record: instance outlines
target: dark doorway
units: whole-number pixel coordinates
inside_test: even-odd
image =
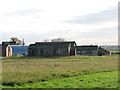
[[[41,49],[41,57],[43,54],[43,49]]]
[[[70,49],[70,56],[75,55],[75,49]]]

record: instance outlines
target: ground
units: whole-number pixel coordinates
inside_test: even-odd
[[[17,57],[3,58],[2,61],[2,82],[3,88],[28,88],[26,87],[33,88],[78,88],[117,88],[118,86],[118,55],[111,55],[109,56],[76,56],[56,57],[33,57],[21,56]]]

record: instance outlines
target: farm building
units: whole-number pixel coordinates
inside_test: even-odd
[[[86,45],[84,46],[77,46],[75,47],[77,51],[77,55],[84,55],[93,56],[97,56],[98,54],[98,46],[96,45]]]
[[[77,46],[77,45],[75,41],[70,41],[72,42],[36,42],[35,44],[31,44],[29,45],[28,54],[30,56],[64,56],[79,55],[86,55],[90,56],[105,55],[110,55],[110,52],[105,49],[101,47],[96,46],[98,45],[93,45]]]
[[[74,41],[70,41],[72,42],[37,42],[34,44],[30,44],[28,51],[28,55],[31,56],[65,56],[76,55],[74,46],[76,46],[76,42]]]
[[[10,45],[12,48],[12,55],[17,55],[18,54],[23,55],[27,55],[28,53],[28,45],[23,45],[25,46],[19,45]]]
[[[24,45],[25,43],[18,39],[19,38],[13,37],[12,37],[10,41],[8,41],[2,42],[2,56],[7,56],[5,57],[10,56],[17,54],[23,55],[21,54],[27,55],[28,53],[28,46]]]
[[[111,52],[107,50],[102,47],[97,48],[99,49],[98,54],[99,56],[106,55],[111,55]]]
[[[36,56],[64,56],[79,55],[97,56],[97,55],[101,56],[102,55],[110,55],[111,53],[107,50],[101,47],[99,47],[96,45],[91,45],[77,46],[76,42],[74,41],[65,41],[43,42],[37,42],[34,44],[30,44],[29,46],[25,45],[24,46],[24,41],[23,43],[23,45],[21,41],[16,38],[11,38],[11,41],[3,42],[2,41],[2,45],[0,45],[1,52],[0,55],[3,56],[10,56],[19,54],[21,55]]]
[[[22,55],[27,55],[28,53],[28,46],[26,44],[25,46],[19,45],[3,45],[2,52],[2,56],[6,56],[6,57],[14,55],[19,55],[17,54]]]
[[[13,51],[10,51],[11,49],[10,50],[11,46],[10,48],[9,45],[10,44],[2,44],[2,56],[7,56],[8,54],[9,53]],[[9,48],[9,51],[7,51],[8,50],[8,46]]]

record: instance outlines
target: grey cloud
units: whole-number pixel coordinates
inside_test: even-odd
[[[33,14],[40,13],[42,11],[38,9],[29,9],[27,10],[20,10],[8,13],[4,13],[3,15],[5,16],[8,15],[15,15],[13,14],[20,15],[24,15]]]
[[[24,34],[24,32],[23,33],[20,33],[16,31],[16,32],[0,32],[0,34],[2,38],[0,38],[0,41],[1,41],[0,44],[2,41],[9,41],[11,37],[18,37],[19,39],[25,39],[25,43],[29,44],[36,41],[41,41],[44,40],[47,34],[35,34],[34,32],[33,34],[30,33]],[[34,35],[33,35],[34,34]]]
[[[42,41],[46,39],[50,39],[57,38],[59,37],[64,38],[68,40],[68,39],[75,40],[75,41],[78,40],[84,40],[82,39],[87,40],[94,39],[103,41],[104,40],[111,40],[115,39],[115,42],[117,38],[115,37],[119,34],[118,33],[117,27],[110,28],[108,27],[109,28],[104,28],[93,30],[95,31],[87,32],[82,32],[79,30],[68,30],[52,31],[52,30],[46,33],[40,34],[36,33],[35,35],[35,31],[32,35],[29,33],[28,34],[20,33],[16,32],[18,31],[14,32],[0,32],[0,36],[3,38],[0,38],[0,42],[1,41],[5,40],[4,41],[8,40],[6,41],[10,40],[11,37],[18,37],[20,39],[25,39],[25,42],[28,44],[35,43],[37,41]],[[79,43],[89,43],[85,41],[81,42]]]
[[[18,37],[20,39],[25,39],[25,41],[28,45],[29,44],[33,43],[37,41],[42,41],[46,39],[51,39],[61,37],[61,38],[65,38],[65,39],[67,38],[64,36],[69,36],[70,34],[69,30],[54,31],[52,29],[51,31],[41,34],[35,33],[35,32],[31,35],[30,33],[26,34],[17,32],[18,31],[14,32],[0,32],[0,36],[3,38],[0,38],[1,43],[0,41],[1,44],[3,42],[1,41],[6,41],[10,40],[11,37]]]
[[[118,35],[118,32],[117,27],[113,27],[111,28],[106,28],[96,29],[90,32],[79,32],[79,30],[78,30],[72,33],[75,34],[76,32],[75,38],[84,39],[82,38],[87,39],[98,39],[98,38],[102,40],[103,39],[111,39],[116,38],[112,36],[114,35]]]
[[[64,21],[68,23],[81,24],[99,24],[105,22],[113,21],[117,21],[117,17],[118,13],[117,10],[118,12],[117,8],[112,8],[107,10],[106,10],[98,12],[99,13],[87,14],[89,15],[74,17],[72,20]]]

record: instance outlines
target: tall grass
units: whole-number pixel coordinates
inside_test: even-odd
[[[22,57],[16,58],[16,57],[9,59],[11,58],[4,58],[2,62],[2,79],[3,85],[11,85],[17,84],[19,85],[24,83],[28,83],[41,82],[46,81],[57,78],[63,78],[76,76],[83,75],[88,75],[94,73],[105,72],[118,70],[118,56],[116,55],[112,55],[110,56],[79,56],[55,57]]]
[[[29,83],[18,85],[15,84],[14,86],[2,86],[5,88],[27,88],[25,87],[30,88],[118,88],[118,76],[117,78],[118,72],[116,71],[112,71],[114,72],[102,72],[95,74],[87,75],[73,76],[75,77],[63,78],[64,79],[57,78],[52,80],[41,82]]]

